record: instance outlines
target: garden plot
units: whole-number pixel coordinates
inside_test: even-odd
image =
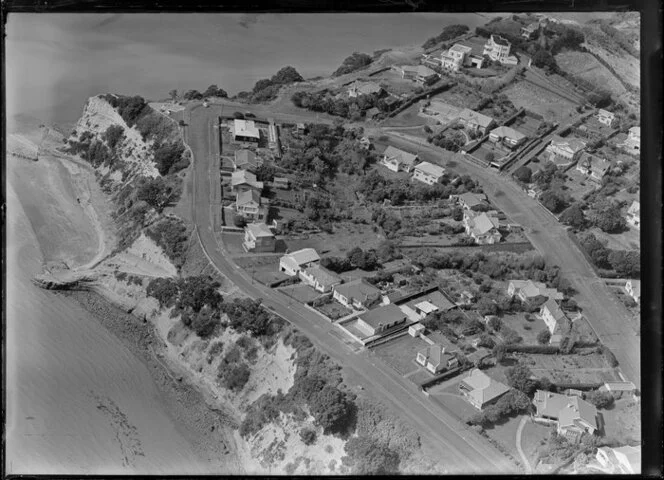
[[[542,116],[545,121],[560,121],[575,114],[576,104],[531,83],[522,81],[516,82],[506,88],[503,92],[513,103],[518,108],[524,108]]]
[[[522,344],[534,345],[538,344],[537,340],[537,336],[539,332],[547,328],[545,323],[531,314],[526,317],[527,314],[523,313],[517,313],[519,314],[505,315],[501,318],[505,326],[512,328],[523,340]]]
[[[573,167],[565,173],[567,178],[565,185],[567,188],[566,193],[570,195],[575,201],[580,201],[588,194],[596,190],[599,185],[588,179],[588,177],[577,170]],[[533,165],[529,163],[529,165],[534,173]],[[541,162],[540,165],[545,165],[545,162]]]
[[[472,108],[477,105],[481,99],[481,95],[477,90],[462,84],[458,84],[449,89],[433,96],[431,100],[438,100],[450,105],[455,106],[461,109],[466,108]]]
[[[442,125],[445,125],[455,120],[463,109],[453,105],[448,104],[438,99],[433,99],[428,105],[424,107],[424,112],[420,115],[432,118]]]
[[[538,130],[540,126],[543,122],[532,116],[526,114],[518,117],[510,126],[512,128],[522,133],[530,138],[534,138],[538,136]]]
[[[535,376],[540,377],[548,377],[553,383],[601,383],[621,380],[615,369],[610,367],[607,363],[604,357],[598,354],[584,355],[541,355],[529,354],[523,356],[529,367]]]
[[[385,238],[374,232],[371,225],[361,224],[357,224],[350,222],[340,222],[334,224],[334,234],[320,233],[312,234],[297,238],[285,238],[291,252],[304,248],[314,248],[320,256],[345,256],[346,252],[356,247],[360,247],[364,250],[377,247]]]
[[[308,285],[304,284],[295,284],[284,287],[280,287],[276,289],[282,293],[290,297],[296,301],[304,304],[305,303],[311,302],[321,297],[321,294]]]

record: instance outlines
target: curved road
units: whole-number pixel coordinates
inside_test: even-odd
[[[372,360],[366,351],[357,353],[354,349],[337,336],[338,328],[320,316],[273,290],[253,282],[249,276],[227,258],[222,247],[218,245],[212,228],[209,198],[209,171],[210,159],[219,154],[219,147],[214,132],[214,124],[220,109],[213,107],[207,109],[196,107],[187,110],[187,140],[194,153],[193,171],[194,175],[193,190],[192,214],[202,247],[215,267],[232,281],[244,292],[254,298],[263,298],[263,304],[297,327],[319,348],[362,380],[364,387],[393,408],[419,433],[423,442],[447,468],[447,473],[518,473],[518,468],[485,440],[468,429],[461,422],[423,396],[417,387],[409,381],[398,376],[388,367]]]

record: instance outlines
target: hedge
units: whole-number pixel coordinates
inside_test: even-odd
[[[509,344],[504,345],[506,353],[507,352],[534,353],[535,354],[556,354],[560,353],[560,349],[558,346],[550,345],[531,345]]]

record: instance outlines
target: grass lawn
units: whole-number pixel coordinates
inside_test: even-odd
[[[589,230],[592,233],[601,241],[607,240],[607,248],[619,250],[639,250],[640,246],[640,231],[631,227],[627,231],[617,234],[608,234],[595,227]]]
[[[230,233],[226,232],[219,234],[224,245],[230,254],[247,254],[242,245],[244,238],[243,232],[234,233]]]
[[[372,352],[384,362],[397,371],[400,375],[405,375],[414,371],[419,368],[415,361],[417,352],[429,346],[424,340],[407,335],[403,335],[395,339],[373,348]]]
[[[284,280],[291,277],[282,272],[267,270],[259,270],[253,273],[253,278],[257,281],[265,285],[269,286],[275,283]]]
[[[575,104],[533,84],[521,81],[512,84],[502,92],[512,101],[516,108],[524,108],[535,113],[542,115],[546,121],[561,121],[575,113]]]
[[[278,288],[278,290],[288,296],[301,303],[306,303],[312,301],[321,296],[321,294],[308,285],[302,284],[294,284],[286,287]]]
[[[434,95],[431,99],[437,99],[445,103],[461,108],[468,108],[473,109],[477,105],[481,98],[479,93],[477,90],[462,84],[458,84],[453,87],[441,93]]]
[[[522,448],[532,467],[534,468],[537,462],[537,457],[538,447],[547,441],[552,430],[550,426],[543,425],[528,421],[524,427],[522,432],[521,443]]]
[[[586,195],[596,189],[598,185],[588,179],[586,175],[584,175],[574,167],[566,172],[567,179],[564,185],[568,187],[566,191],[574,200],[579,201]],[[546,162],[542,162],[542,166],[546,164]]]
[[[542,122],[535,118],[528,115],[523,115],[519,117],[509,126],[529,137],[537,137],[537,131]]]
[[[333,320],[334,320],[344,317],[354,312],[350,309],[331,299],[331,301],[323,305],[314,308]]]
[[[617,439],[621,444],[641,440],[641,409],[639,404],[630,398],[618,399],[611,410],[601,410],[604,421],[605,436]]]
[[[246,254],[243,256],[234,258],[234,261],[237,265],[246,270],[260,270],[264,271],[271,270],[277,271],[280,257],[279,255],[257,255],[253,256],[250,254]]]
[[[536,337],[540,331],[546,328],[545,322],[531,315],[532,321],[527,321],[523,312],[511,315],[505,315],[501,318],[505,325],[515,330],[519,336],[521,336],[524,344],[538,344]]]
[[[419,116],[419,102],[415,103],[396,115],[386,120],[382,124],[383,127],[406,127],[424,125],[435,125],[436,123],[433,119],[429,119]]]
[[[441,391],[439,390],[435,390],[435,387],[429,390],[430,398],[441,405],[462,421],[464,421],[470,417],[480,412],[474,407],[462,396],[458,392],[458,388],[457,384],[454,384]]]
[[[514,458],[520,460],[520,456],[516,447],[516,434],[519,423],[521,419],[521,415],[516,417],[506,418],[500,423],[485,429],[486,434],[502,445],[505,449],[511,453]]]
[[[334,233],[330,234],[324,233],[312,234],[304,238],[285,238],[291,252],[304,248],[314,248],[322,256],[345,256],[345,252],[357,246],[365,250],[376,247],[385,239],[372,230],[372,226],[364,224],[355,224],[351,222],[339,222],[334,224]]]
[[[566,51],[555,55],[556,64],[563,70],[586,80],[597,86],[601,86],[610,90],[612,94],[621,95],[626,91],[624,87],[616,77],[590,53],[571,51]]]
[[[603,356],[598,354],[584,355],[548,355],[528,354],[522,356],[522,361],[528,365],[535,376],[542,377],[546,376],[555,383],[558,382],[601,383],[609,381],[620,381],[620,377],[616,373],[615,369],[609,366]]]

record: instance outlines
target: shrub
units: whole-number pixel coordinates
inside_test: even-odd
[[[185,168],[189,165],[189,160],[184,156],[185,150],[184,145],[178,141],[173,143],[166,143],[157,145],[154,152],[154,160],[157,169],[161,175],[165,175],[175,173]]]
[[[547,329],[543,329],[538,333],[537,338],[538,343],[543,345],[548,344],[551,337],[551,332]]]
[[[249,380],[251,372],[249,367],[243,363],[241,364],[235,364],[227,368],[223,369],[222,379],[222,384],[227,388],[233,391],[239,391],[244,387]]]
[[[147,104],[143,98],[139,96],[134,96],[130,97],[108,94],[102,96],[110,105],[116,109],[128,126],[132,127],[140,117],[148,113],[152,110]]]
[[[317,436],[316,431],[310,428],[303,428],[300,432],[300,437],[303,443],[308,446],[314,444],[317,438]]]
[[[352,437],[345,445],[344,449],[350,460],[352,467],[352,473],[355,475],[367,475],[372,474],[385,475],[398,473],[398,467],[400,462],[399,455],[383,444],[369,437],[364,436]]]
[[[525,365],[519,364],[505,370],[505,375],[509,386],[529,395],[533,393],[537,386],[537,382],[531,378],[532,374],[531,370]]]
[[[373,61],[372,57],[364,53],[354,52],[351,56],[347,57],[342,63],[342,65],[331,75],[334,77],[340,76],[355,71],[364,67],[368,65]]]
[[[599,409],[607,409],[613,406],[615,400],[611,392],[592,391],[584,394],[585,400],[592,404]]]
[[[181,219],[172,217],[167,217],[157,223],[145,231],[146,236],[152,239],[159,246],[163,249],[166,255],[178,269],[184,264],[188,238],[187,233],[187,229],[184,223]]]
[[[111,150],[114,150],[117,145],[122,139],[124,135],[124,128],[119,125],[112,125],[108,127],[103,136]]]
[[[608,347],[604,346],[602,346],[601,351],[607,361],[611,367],[617,367],[619,363],[617,359],[613,353]]]
[[[524,166],[519,167],[514,173],[514,177],[518,180],[524,183],[530,183],[532,179],[532,170],[528,167],[524,165]]]

